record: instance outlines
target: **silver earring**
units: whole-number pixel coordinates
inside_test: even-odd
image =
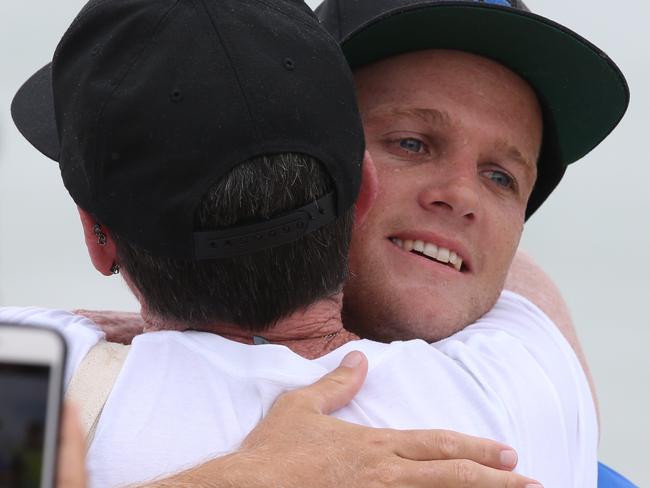
[[[102,229],[100,224],[95,224],[93,228],[93,231],[96,236],[98,240],[97,241],[100,246],[102,246],[106,245],[106,241],[107,241],[106,235],[102,232]]]
[[[113,263],[110,270],[113,275],[119,274],[120,270],[119,265],[115,263]]]

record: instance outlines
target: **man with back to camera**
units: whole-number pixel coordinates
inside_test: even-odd
[[[481,167],[481,180],[485,179],[487,181],[494,182],[496,187],[500,188],[513,190],[510,195],[504,191],[507,195],[501,198],[507,201],[516,197],[512,195],[518,196],[515,200],[517,205],[513,204],[505,210],[515,212],[517,208],[521,209],[521,220],[523,223],[523,210],[526,205],[526,198],[522,197],[526,192],[526,185],[528,185],[528,191],[530,191],[533,179],[526,171],[530,171],[531,164],[525,165],[527,159],[530,163],[532,153],[536,155],[535,146],[539,146],[539,141],[535,142],[534,136],[532,142],[522,150],[515,147],[520,156],[516,158],[512,158],[513,151],[511,147],[500,148],[502,154],[507,153],[511,159],[518,159],[517,164],[518,169],[525,168],[520,172],[512,170],[508,171],[499,164],[491,162],[487,165]],[[527,112],[535,112],[535,95],[530,93],[530,89],[526,87],[524,83],[516,77],[502,68],[497,67],[496,63],[488,63],[472,58],[471,63],[474,69],[473,74],[489,81],[492,75],[492,80],[497,79],[500,81],[506,80],[506,86],[517,94],[516,101],[521,104],[524,108],[521,113],[524,117]],[[389,149],[399,151],[397,155],[400,162],[405,164],[399,168],[392,168],[395,175],[400,172],[409,173],[409,167],[403,167],[407,165],[422,167],[429,162],[424,158],[418,156],[420,159],[413,161],[407,159],[404,155],[418,154],[425,150],[419,145],[424,145],[424,142],[419,140],[413,136],[412,131],[409,131],[408,137],[399,137],[379,142],[385,143],[386,153],[390,153]],[[465,57],[458,58],[447,53],[433,53],[432,56],[437,56],[436,61],[448,67],[450,72],[457,72],[463,74],[462,69],[467,67],[467,63],[463,62],[469,58]],[[388,235],[384,238],[390,242],[392,246],[399,245],[403,249],[406,247],[419,245],[417,241],[422,241],[422,245],[425,246],[425,239],[429,244],[433,244],[423,237],[406,235],[402,236],[398,235]],[[461,272],[479,275],[481,269],[480,256],[473,257],[475,249],[459,253],[464,257],[466,270],[463,270],[462,263],[459,267]],[[505,247],[511,246],[514,253],[514,248],[518,239],[518,234],[515,238],[511,237],[515,234],[512,229],[507,227],[509,219],[504,220],[506,221],[496,222],[492,221],[491,226],[486,227],[488,230],[499,224],[501,225],[500,229],[506,233]],[[521,139],[525,141],[537,132],[541,132],[541,121],[537,120],[537,126],[535,126],[535,117],[530,117],[531,121],[529,127],[525,127],[520,131]],[[436,205],[431,207],[438,210],[441,208],[446,211],[449,210],[454,210],[457,205],[450,205],[448,201],[453,194],[450,190],[444,197],[437,197],[435,201]],[[464,170],[465,174],[453,174],[449,177],[452,183],[456,180],[465,182],[469,173],[467,167],[458,169],[453,166],[451,173],[458,171]],[[507,118],[498,112],[489,115],[496,118],[497,122],[502,122],[499,117],[505,121],[499,129],[504,133],[513,128],[507,124]],[[480,219],[478,211],[474,210],[461,215],[466,220],[472,222]],[[493,273],[488,273],[487,282],[491,283],[500,279],[498,272],[495,277],[495,267],[487,270]],[[487,82],[484,88],[488,90],[493,89],[490,93],[495,99],[498,99],[499,92]],[[474,305],[477,310],[485,304],[478,299],[481,299],[485,302],[491,299],[488,297],[477,297],[477,301]],[[481,202],[491,204],[495,209],[494,203],[489,200],[491,193],[483,193]],[[453,154],[454,145],[450,144],[443,152],[446,154]],[[364,99],[362,95],[360,98],[364,118],[368,112],[364,110]],[[383,94],[381,86],[373,88],[375,94]],[[405,119],[409,115],[414,115],[409,113],[399,114],[395,114],[391,113],[390,115],[402,115]],[[490,113],[490,106],[482,107],[486,113]],[[498,256],[498,260],[501,262],[508,260],[503,256]],[[515,180],[517,191],[516,193],[513,189],[514,184],[509,179]],[[367,222],[366,227],[372,223],[372,213]],[[369,148],[372,148],[373,142],[369,136]],[[382,168],[380,164],[380,169],[379,174],[381,183],[382,175]],[[363,84],[359,82],[360,91],[363,91]],[[502,98],[505,106],[507,106],[507,100]],[[448,187],[454,189],[453,184],[447,184]],[[363,83],[362,76],[357,76],[357,80],[361,79]],[[493,135],[488,134],[487,139],[491,137],[494,139]],[[432,120],[430,116],[428,123],[432,124]],[[452,84],[447,80],[442,80],[448,84]],[[466,122],[466,119],[461,119],[460,122]],[[511,171],[515,175],[508,175]],[[492,148],[494,152],[498,152],[496,149]],[[412,169],[409,174],[413,174]],[[408,241],[413,241],[409,245]],[[514,107],[508,107],[509,110]],[[473,189],[476,191],[479,187]],[[439,174],[437,177],[442,178]],[[523,191],[520,187],[524,187]],[[458,254],[457,250],[453,250]],[[366,130],[368,133],[368,126]]]

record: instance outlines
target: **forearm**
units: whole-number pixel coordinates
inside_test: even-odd
[[[236,453],[213,459],[197,466],[170,476],[170,477],[138,485],[137,488],[194,488],[198,487],[205,488],[253,488],[266,486],[262,479],[258,480],[256,470],[252,469],[255,461],[244,462],[244,453]]]

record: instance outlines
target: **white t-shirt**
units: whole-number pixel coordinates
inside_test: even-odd
[[[573,351],[549,318],[525,298],[506,290],[492,310],[473,325],[443,341],[432,344],[417,340],[385,344],[366,340],[352,341],[320,358],[308,361],[281,345],[245,345],[205,332],[152,332],[136,337],[102,414],[88,460],[92,488],[118,486],[151,480],[196,465],[210,458],[234,450],[264,415],[281,392],[310,384],[336,367],[347,351],[360,350],[369,358],[369,374],[361,391],[349,405],[333,414],[340,419],[370,426],[406,429],[443,428],[497,440],[513,446],[520,456],[517,471],[554,488],[596,488],[598,430],[594,405],[586,377]],[[26,323],[54,327],[63,333],[69,344],[67,382],[89,349],[104,336],[90,320],[66,312],[31,308],[0,308],[0,321]]]

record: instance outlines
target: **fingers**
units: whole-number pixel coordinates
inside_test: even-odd
[[[135,336],[142,333],[145,325],[141,316],[136,313],[105,311],[96,311],[81,309],[76,309],[73,313],[83,316],[89,319],[99,326],[105,334],[107,342],[114,342],[129,345]]]
[[[293,402],[297,405],[308,409],[317,413],[328,414],[343,407],[349,403],[359,391],[366,377],[368,368],[367,358],[361,352],[353,351],[345,356],[341,362],[340,366],[310,386],[287,393],[281,397],[284,402]]]
[[[86,484],[85,461],[85,453],[86,445],[76,409],[68,403],[64,407],[61,428],[60,443],[57,476],[57,488],[85,488]]]
[[[395,486],[423,487],[450,488],[543,488],[539,482],[516,473],[495,469],[464,459],[452,460],[421,462],[404,460],[404,464],[398,468],[401,479],[396,480]]]
[[[490,440],[445,430],[405,430],[403,431],[390,431],[396,446],[395,452],[398,456],[416,461],[466,459],[492,468],[510,470],[517,465],[517,454],[513,449],[503,444]]]

